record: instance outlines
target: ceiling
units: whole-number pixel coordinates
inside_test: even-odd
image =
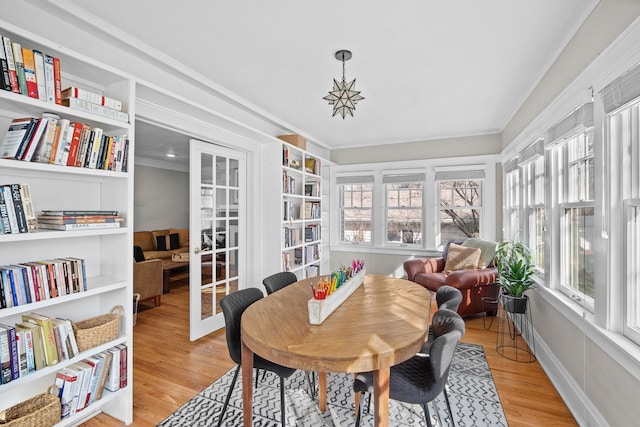
[[[310,140],[331,149],[496,133],[501,132],[596,5],[598,0],[453,0],[449,1],[411,0],[396,2],[377,0],[329,0],[314,2],[294,0],[188,1],[173,8],[174,3],[151,0],[114,0],[99,2],[72,0],[79,7],[114,25],[146,44],[167,54],[230,91],[238,101],[273,116],[289,133],[301,133]],[[332,116],[332,108],[323,98],[332,88],[332,78],[341,79],[342,65],[333,55],[339,49],[351,49],[354,57],[346,63],[346,80],[357,78],[356,88],[366,98],[358,104],[353,117]],[[137,156],[159,151],[159,146],[171,146],[171,139],[180,137],[141,123],[137,128]]]

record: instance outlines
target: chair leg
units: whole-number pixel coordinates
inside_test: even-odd
[[[281,409],[281,419],[282,427],[285,427],[286,416],[285,409],[285,398],[284,381],[284,377],[280,377],[280,389]]]
[[[314,373],[309,371],[305,371],[306,377],[307,382],[310,390],[310,393],[312,400],[315,398],[315,385],[311,378],[312,376],[313,378]]]
[[[424,411],[426,423],[428,427],[432,427],[432,425],[428,407],[428,403],[424,402],[422,406]]]
[[[360,426],[361,416],[362,398],[363,393],[357,393],[357,398],[358,398],[356,403],[356,422],[355,427],[359,427]]]
[[[254,388],[257,389],[258,387],[258,378],[260,373],[260,369],[256,369],[256,373],[255,382]]]
[[[223,408],[220,414],[218,422],[217,427],[220,427],[222,424],[223,418],[226,412],[230,398],[236,383],[241,366],[237,364],[237,367],[235,371],[233,379],[228,392],[224,403]]]
[[[444,391],[444,395],[447,406],[447,407],[451,421],[453,427],[455,427],[455,423],[454,418],[450,404],[449,400],[446,386],[445,385]]]

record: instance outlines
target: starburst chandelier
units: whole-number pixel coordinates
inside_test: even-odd
[[[333,89],[323,99],[328,101],[329,105],[333,105],[333,116],[340,114],[344,120],[347,114],[353,117],[353,112],[355,109],[357,103],[365,98],[360,95],[360,91],[355,91],[355,85],[356,79],[354,78],[351,82],[347,82],[345,76],[345,61],[351,60],[352,54],[349,50],[340,50],[335,53],[335,58],[342,62],[343,74],[341,82],[339,82],[335,79],[333,79]]]

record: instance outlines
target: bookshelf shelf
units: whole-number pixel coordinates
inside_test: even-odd
[[[22,315],[33,312],[53,318],[58,317],[76,322],[108,313],[114,306],[121,305],[124,309],[117,338],[52,365],[42,367],[33,372],[0,385],[0,410],[10,407],[45,391],[55,380],[57,371],[120,344],[126,345],[126,387],[112,393],[105,391],[103,397],[75,415],[61,420],[58,426],[76,425],[102,411],[129,425],[133,419],[132,367],[133,325],[133,282],[132,248],[133,244],[133,161],[128,162],[128,172],[123,172],[4,159],[0,159],[0,185],[17,184],[28,184],[35,213],[45,210],[115,210],[125,218],[120,228],[73,231],[39,230],[33,233],[0,234],[0,261],[1,266],[66,257],[82,258],[85,263],[87,290],[11,307],[0,308],[0,323],[11,325],[22,322]],[[23,30],[0,18],[0,34],[27,49],[35,49],[60,59],[62,89],[72,86],[89,90],[122,102],[122,111],[128,114],[128,122],[86,111],[76,109],[0,89],[0,141],[3,141],[12,119],[26,117],[39,117],[46,113],[53,113],[64,119],[103,129],[105,136],[126,135],[129,142],[128,158],[133,160],[134,150],[133,106],[135,98],[135,83],[131,76]]]

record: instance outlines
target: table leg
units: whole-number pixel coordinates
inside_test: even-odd
[[[389,388],[390,368],[387,367],[373,372],[374,390],[374,406],[375,412],[374,417],[374,425],[377,427],[388,427],[388,414],[389,392]]]
[[[326,399],[327,381],[327,372],[318,372],[319,384],[318,399],[319,397],[319,408],[321,412],[325,412],[327,408],[326,409],[327,403]]]
[[[242,360],[242,387],[243,409],[243,415],[244,427],[252,427],[252,394],[253,380],[253,352],[242,342],[241,352]]]
[[[163,269],[163,293],[165,294],[169,293],[169,288],[170,276],[171,272],[169,269],[165,269],[164,271]]]

